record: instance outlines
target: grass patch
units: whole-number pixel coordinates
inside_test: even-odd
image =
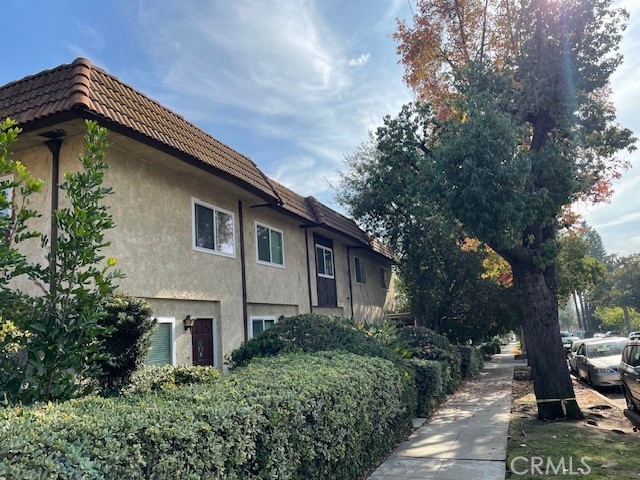
[[[512,418],[509,429],[508,453],[507,468],[509,472],[506,478],[525,479],[584,477],[590,479],[621,479],[640,478],[640,443],[637,436],[598,429],[587,425],[579,421],[553,422],[540,421],[533,418]],[[542,457],[544,464],[536,471],[531,468],[532,457]],[[557,468],[563,458],[565,471],[560,468],[555,473],[552,469],[547,470],[547,458]],[[587,476],[579,473],[579,467],[586,472],[590,469]],[[582,459],[588,467],[583,466]]]

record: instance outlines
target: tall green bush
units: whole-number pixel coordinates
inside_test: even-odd
[[[331,352],[311,355],[295,354],[259,359],[212,384],[177,387],[153,394],[116,398],[89,397],[43,407],[0,411],[0,478],[62,478],[251,479],[326,479],[347,480],[362,477],[374,463],[407,434],[412,414],[409,406],[402,401],[403,380],[401,371],[385,359]]]
[[[481,353],[479,349],[471,345],[458,345],[457,347],[461,360],[461,369],[462,377],[465,379],[475,376],[481,371],[484,366],[484,361]]]
[[[107,358],[100,362],[101,371],[99,379],[103,390],[108,391],[116,391],[128,384],[132,374],[142,365],[151,345],[153,328],[157,321],[153,317],[150,305],[144,300],[132,297],[123,293],[119,293],[103,298],[102,304],[104,314],[99,323],[110,332],[102,339],[102,347]]]
[[[0,125],[0,173],[12,172],[15,180],[10,183],[14,196],[8,203],[3,193],[0,207],[9,206],[10,215],[0,215],[0,230],[5,234],[0,237],[0,315],[6,321],[10,321],[19,329],[30,333],[23,347],[27,360],[18,382],[3,386],[10,401],[30,402],[36,400],[66,399],[85,394],[95,390],[95,383],[90,381],[100,373],[99,361],[106,358],[101,346],[101,339],[108,331],[99,323],[103,312],[100,299],[114,291],[114,280],[121,275],[112,268],[116,263],[115,259],[105,259],[100,252],[109,245],[104,232],[113,227],[113,220],[102,200],[113,191],[102,184],[108,165],[104,160],[107,147],[107,130],[88,120],[83,152],[78,156],[82,169],[65,174],[65,181],[57,187],[65,193],[70,206],[57,209],[52,216],[58,232],[57,244],[52,245],[46,235],[29,230],[27,220],[40,215],[27,206],[30,196],[41,188],[42,182],[33,178],[21,163],[13,161],[9,153],[10,144],[16,139],[18,131],[9,120]],[[48,251],[47,265],[29,261],[20,250],[20,244],[26,240],[39,238],[43,251]],[[29,296],[14,289],[9,282],[18,277],[27,278],[40,288],[40,296]]]

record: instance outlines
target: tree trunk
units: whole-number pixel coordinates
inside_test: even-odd
[[[632,329],[630,317],[627,305],[623,305],[622,308],[624,317],[625,325],[627,329],[627,335],[631,334]]]
[[[581,319],[580,310],[578,306],[576,291],[573,291],[572,295],[573,297],[576,313],[578,324],[579,329],[587,331],[585,322]]]
[[[515,260],[512,264],[514,283],[522,308],[522,324],[527,342],[528,358],[531,366],[534,390],[538,404],[538,418],[546,420],[565,418],[581,419],[583,416],[575,399],[575,395],[566,362],[566,356],[562,345],[559,326],[557,298],[552,288],[547,282],[543,271],[529,263],[525,264]]]

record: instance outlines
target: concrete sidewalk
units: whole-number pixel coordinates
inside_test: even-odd
[[[506,469],[506,447],[510,413],[512,382],[514,365],[522,363],[513,360],[513,354],[499,354],[487,363],[479,376],[465,383],[461,390],[452,395],[428,421],[417,419],[418,425],[422,423],[380,466],[368,479],[372,480],[410,479],[465,480],[504,480]]]

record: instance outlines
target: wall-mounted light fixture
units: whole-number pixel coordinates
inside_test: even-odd
[[[196,319],[191,317],[191,315],[186,315],[186,316],[183,320],[185,330],[189,330],[194,326],[195,322]]]

